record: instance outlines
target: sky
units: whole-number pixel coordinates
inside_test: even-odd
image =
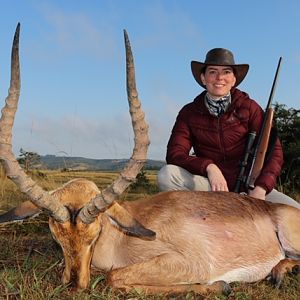
[[[249,63],[250,71],[238,88],[246,92],[264,108],[268,100],[279,57],[283,56],[274,102],[298,109],[300,100],[297,91],[300,84],[300,0],[253,0],[249,1],[235,0],[219,1],[185,0],[153,0],[149,1],[133,0],[47,0],[1,0],[0,23],[0,100],[3,107],[9,85],[11,44],[17,22],[21,22],[20,47],[21,71],[21,95],[13,133],[14,152],[18,157],[20,148],[43,155],[72,156],[101,159],[108,158],[130,158],[133,146],[133,137],[127,103],[123,30],[128,32],[134,56],[138,93],[149,124],[150,144],[148,155],[150,159],[164,160],[169,136],[177,115],[182,106],[192,101],[203,90],[193,78],[190,67],[191,60],[204,61],[206,53],[212,48],[219,47],[230,49],[234,54],[236,63]]]

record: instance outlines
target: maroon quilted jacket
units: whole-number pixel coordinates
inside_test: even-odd
[[[167,148],[167,163],[179,166],[194,174],[207,176],[206,168],[211,163],[216,164],[222,172],[227,182],[229,190],[233,191],[240,168],[240,162],[243,157],[246,143],[249,131],[255,131],[258,133],[262,123],[263,115],[263,110],[255,101],[249,98],[248,94],[235,88],[231,90],[232,99],[231,103],[225,114],[220,117],[216,117],[210,114],[207,109],[204,102],[205,91],[195,98],[194,101],[184,106],[178,114]],[[263,187],[269,193],[275,186],[277,177],[279,176],[283,162],[283,155],[280,141],[277,139],[274,149],[270,157],[264,166],[260,176],[259,176],[254,184]],[[190,154],[191,148],[193,148],[194,155]]]

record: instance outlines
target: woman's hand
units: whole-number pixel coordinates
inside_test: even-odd
[[[206,169],[208,178],[211,186],[212,191],[228,191],[227,183],[221,171],[216,164],[209,164]]]
[[[253,190],[249,190],[248,193],[249,196],[259,199],[265,200],[266,192],[262,187],[258,186],[256,186]]]

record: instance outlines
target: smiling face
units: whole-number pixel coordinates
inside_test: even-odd
[[[224,96],[228,95],[231,89],[235,84],[236,80],[232,67],[228,66],[210,66],[210,65],[206,67],[205,73],[201,73],[201,79],[203,83],[206,87],[208,93],[214,98],[220,98]]]

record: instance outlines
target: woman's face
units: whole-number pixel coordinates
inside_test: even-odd
[[[207,66],[204,74],[201,74],[201,79],[203,83],[204,83],[209,94],[213,97],[220,98],[224,96],[228,95],[232,87],[235,85],[236,79],[232,68],[228,66]]]

